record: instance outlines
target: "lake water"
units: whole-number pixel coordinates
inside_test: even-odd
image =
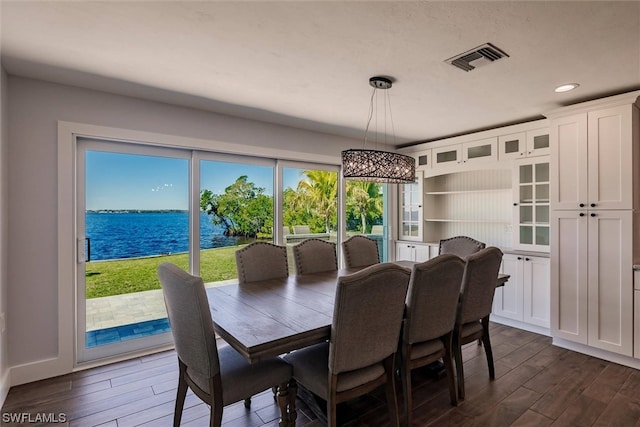
[[[86,212],[86,237],[90,238],[91,252],[91,260],[101,260],[127,258],[187,252],[189,243],[189,212]],[[200,248],[205,249],[236,245],[247,241],[243,238],[224,236],[222,227],[213,225],[208,215],[200,213]]]

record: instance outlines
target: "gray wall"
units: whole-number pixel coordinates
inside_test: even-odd
[[[8,145],[7,104],[7,77],[5,72],[0,63],[0,315],[6,315],[7,309],[7,290],[8,286],[7,273],[7,263],[8,219],[8,173],[7,169],[8,160],[7,149]],[[7,356],[7,332],[0,332],[0,403],[4,401],[9,386]]]
[[[363,143],[359,141],[181,107],[24,78],[10,75],[8,79],[8,178],[11,183],[8,190],[8,218],[11,226],[8,230],[7,291],[8,319],[8,362],[10,367],[58,357],[57,306],[57,124],[58,120],[211,140],[211,149],[216,150],[216,141],[307,152],[305,160],[312,160],[314,154],[332,156],[338,160],[340,151]]]

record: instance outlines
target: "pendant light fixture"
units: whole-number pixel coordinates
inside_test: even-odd
[[[368,131],[373,116],[374,104],[378,90],[386,90],[392,87],[392,80],[386,77],[377,76],[369,78],[369,84],[374,88],[371,96],[369,116],[365,131],[363,149],[351,149],[342,151],[342,167],[344,179],[383,183],[413,183],[415,179],[415,159],[412,157],[388,151],[373,149],[366,149]],[[386,146],[386,114],[388,105],[394,141],[395,141],[395,133],[393,129],[393,122],[388,94],[386,93],[384,105],[385,131],[384,137]]]

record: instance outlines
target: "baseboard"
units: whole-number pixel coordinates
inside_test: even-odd
[[[491,321],[497,323],[512,327],[547,336],[551,336],[549,328],[542,327],[537,325],[534,325],[519,321],[498,316],[492,314],[490,318]]]
[[[14,386],[24,384],[49,378],[65,374],[72,372],[73,368],[72,364],[65,363],[59,358],[51,358],[14,366],[10,368],[10,386]]]
[[[629,367],[636,369],[640,369],[640,360],[630,357],[595,348],[582,344],[577,343],[559,338],[553,338],[553,345],[573,351],[608,361]]]
[[[10,388],[10,370],[8,369],[7,368],[0,378],[0,408],[2,408],[3,407]]]

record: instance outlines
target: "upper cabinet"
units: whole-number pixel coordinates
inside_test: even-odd
[[[593,209],[632,209],[633,205],[634,163],[638,150],[633,150],[632,120],[637,111],[633,105],[622,105],[555,118],[551,123],[551,138],[553,150],[551,169],[551,180],[555,183],[551,192],[551,202],[554,208],[560,210],[570,210],[586,208]]]
[[[550,231],[549,226],[549,214],[550,210],[549,197],[550,186],[549,175],[549,156],[530,159],[524,159],[515,163],[513,171],[513,223],[515,227],[514,238],[514,249],[548,252]]]
[[[498,160],[497,151],[497,138],[493,137],[476,141],[435,148],[431,150],[433,156],[432,163],[432,168],[438,168],[466,164],[473,164],[481,162],[494,161]]]
[[[423,199],[423,180],[422,173],[418,171],[416,181],[410,184],[403,184],[399,186],[399,234],[398,238],[401,240],[406,240],[421,241],[423,238],[423,211],[422,207]]]
[[[548,155],[550,151],[549,131],[547,127],[535,130],[498,136],[498,160],[513,160],[528,157]]]
[[[427,150],[422,150],[418,152],[413,155],[416,161],[416,170],[421,171],[426,170],[431,168],[432,160],[432,149],[425,149]]]

